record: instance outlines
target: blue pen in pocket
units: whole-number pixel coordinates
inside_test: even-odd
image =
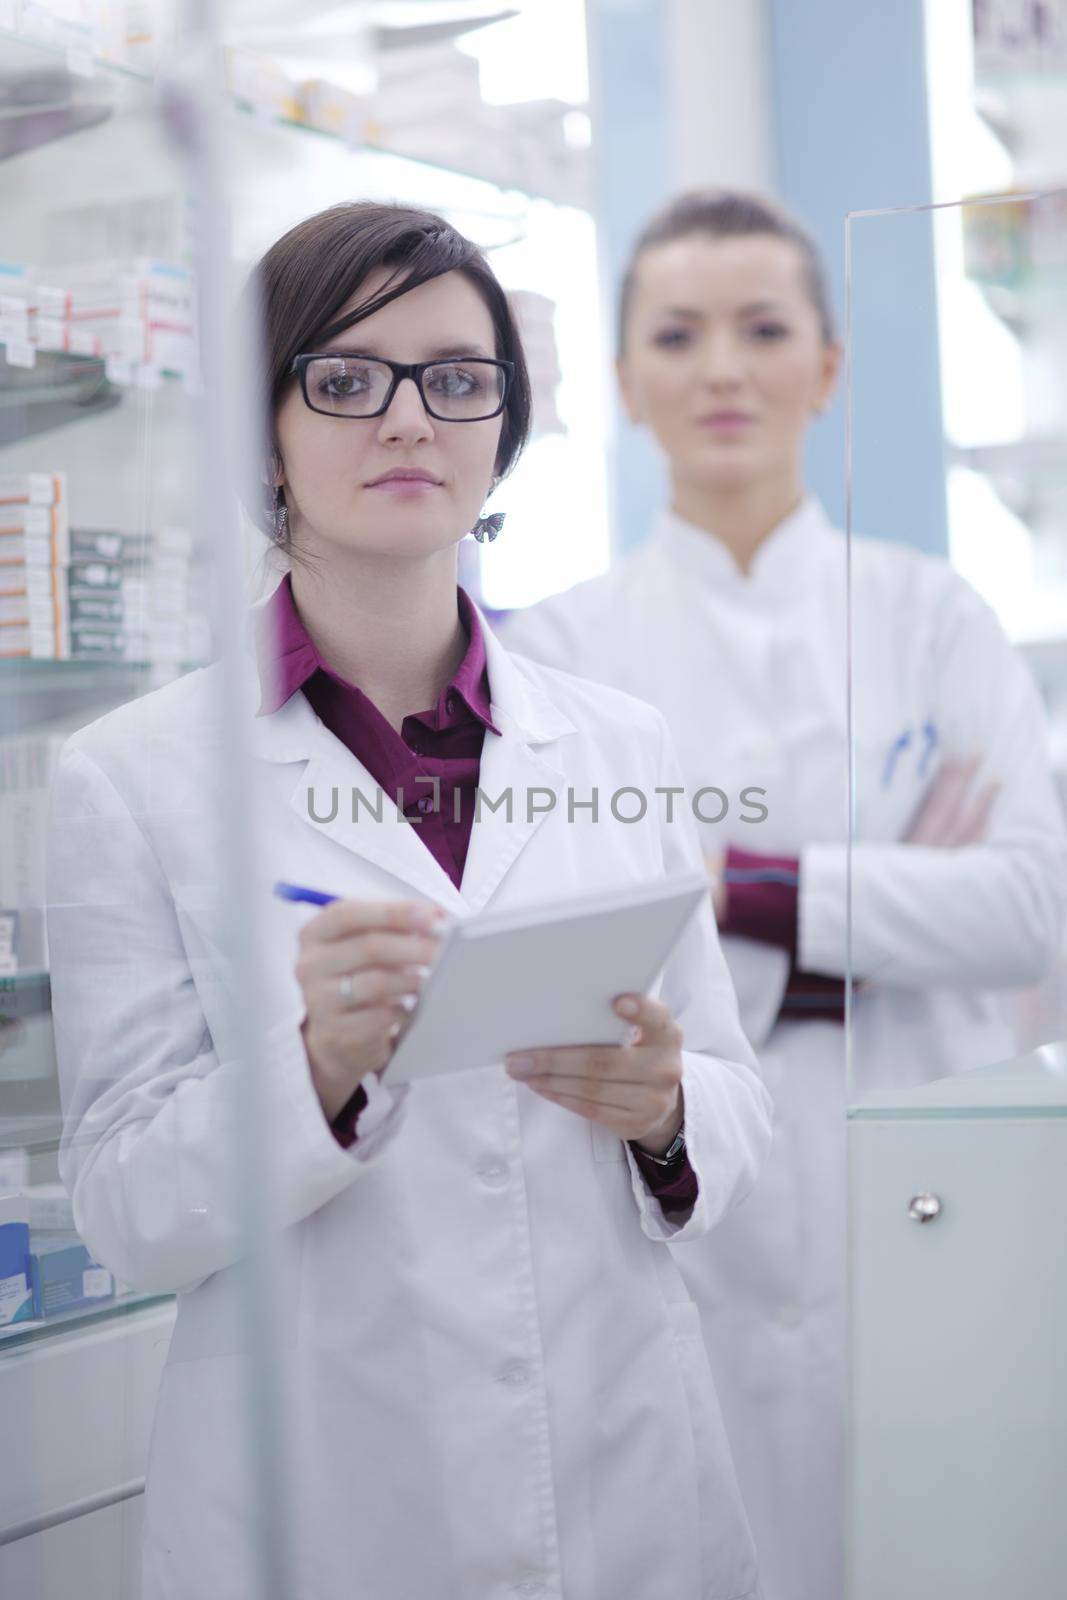
[[[911,743],[911,730],[904,730],[889,749],[883,771],[882,780],[882,786],[885,790],[890,786],[898,760]]]
[[[273,892],[279,898],[293,902],[324,906],[333,902],[340,897],[331,894],[294,884],[278,881],[273,885]]]
[[[928,720],[923,725],[922,732],[925,743],[925,748],[918,767],[918,776],[923,779],[926,775],[930,761],[939,743],[938,730],[932,721]]]

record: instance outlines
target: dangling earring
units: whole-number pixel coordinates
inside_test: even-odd
[[[276,542],[281,542],[284,538],[286,533],[288,517],[287,507],[282,499],[280,486],[273,486],[272,512],[273,536]]]
[[[504,524],[507,513],[499,512],[479,518],[471,532],[476,540],[480,543],[484,543],[487,539],[491,543],[499,536]]]

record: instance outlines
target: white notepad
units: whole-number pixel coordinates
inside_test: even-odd
[[[438,958],[424,984],[420,1001],[382,1077],[387,1086],[501,1062],[506,1055],[527,1048],[624,1042],[631,1026],[613,1011],[612,1000],[623,992],[647,993],[665,965],[686,925],[709,890],[708,878],[698,871],[654,884],[458,920],[446,931]]]

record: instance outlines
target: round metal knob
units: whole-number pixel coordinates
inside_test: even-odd
[[[909,1203],[908,1214],[910,1219],[921,1224],[936,1220],[941,1211],[941,1201],[936,1195],[925,1193],[913,1197]]]

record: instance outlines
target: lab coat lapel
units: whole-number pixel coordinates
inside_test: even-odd
[[[397,810],[394,796],[380,793],[377,782],[344,744],[322,724],[303,695],[296,693],[274,713],[252,719],[252,752],[258,759],[292,768],[294,782],[287,799],[291,812],[320,839],[327,839],[387,872],[413,890],[452,910],[461,910],[463,903],[449,877],[420,839],[415,828]],[[258,677],[249,687],[250,697],[258,692]]]
[[[564,779],[548,748],[558,739],[575,731],[574,726],[543,691],[531,681],[497,639],[479,611],[485,641],[491,696],[491,714],[499,735],[487,730],[483,744],[479,784],[479,807],[472,833],[460,892],[471,912],[482,910],[552,810],[559,806]]]
[[[458,896],[452,881],[420,838],[416,827],[397,810],[394,796],[380,792],[376,781],[336,737],[320,725],[319,744],[297,781],[289,802],[291,809],[321,837],[325,837],[387,871],[420,894],[458,910]]]
[[[493,723],[500,733],[485,732],[480,773],[480,797],[459,892],[413,828],[396,810],[393,796],[382,796],[382,821],[375,820],[379,787],[366,769],[318,719],[302,694],[295,694],[273,714],[252,718],[252,750],[259,759],[292,766],[295,774],[288,806],[306,827],[383,869],[419,893],[462,915],[485,906],[546,817],[560,802],[563,774],[539,748],[575,730],[572,723],[522,672],[480,616],[485,637]],[[251,661],[246,695],[252,711],[258,703],[258,676]],[[353,822],[353,790],[365,797],[357,806]]]

